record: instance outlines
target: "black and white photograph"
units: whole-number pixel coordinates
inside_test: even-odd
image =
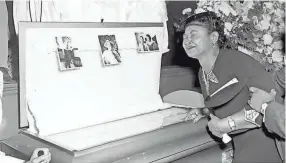
[[[285,40],[286,0],[188,0],[184,1],[168,0],[84,0],[80,1],[40,0],[0,0],[0,80],[0,112],[0,163],[160,163],[285,163],[285,119],[286,115],[285,88],[285,67],[286,63]]]
[[[59,68],[61,71],[78,69],[78,68],[82,67],[82,65],[81,58],[77,56],[78,50],[78,48],[72,46],[72,38],[67,36],[61,36],[59,37],[55,37],[56,42],[57,46],[57,57],[59,65]]]
[[[158,41],[157,40],[157,36],[153,34],[150,34],[141,32],[137,32],[135,33],[137,44],[137,50],[139,53],[152,52],[159,51]]]
[[[117,42],[115,36],[116,35],[99,35],[98,38],[100,43],[101,51],[101,57],[103,65],[104,66],[118,65],[119,64],[122,62],[121,56],[118,50],[118,47]]]

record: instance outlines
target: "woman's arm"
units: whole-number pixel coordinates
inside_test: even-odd
[[[243,81],[244,80],[246,85],[248,88],[252,87],[256,87],[266,91],[267,92],[271,92],[272,89],[275,89],[275,84],[272,77],[270,73],[265,70],[263,66],[257,61],[251,57],[245,54],[236,54],[231,57],[232,70],[236,76],[238,76],[239,80]],[[244,132],[244,131],[240,129],[249,129],[258,127],[262,125],[263,121],[263,115],[258,113],[259,112],[253,113],[254,117],[256,113],[257,117],[254,122],[250,120],[248,121],[245,120],[245,111],[252,112],[249,110],[251,110],[255,111],[247,104],[240,111],[232,115],[230,115],[234,120],[236,124],[236,130]],[[283,101],[281,97],[277,95],[275,98],[276,101],[280,103]],[[249,98],[251,94],[249,90]],[[251,115],[250,112],[249,115]]]
[[[271,74],[265,70],[263,66],[251,57],[245,54],[240,54],[242,53],[235,51],[231,51],[234,52],[226,57],[230,57],[229,67],[233,73],[238,79],[239,81],[244,82],[248,88],[252,87],[256,87],[269,92],[273,89],[275,89],[275,85],[273,80]],[[229,117],[217,120],[219,125],[215,125],[215,123],[211,122],[212,126],[216,127],[222,133],[238,133],[245,132],[250,129],[256,128],[261,126],[263,122],[263,115],[257,112],[255,113],[253,109],[247,104],[245,106],[239,109],[239,111],[229,116]],[[251,121],[251,120],[245,121],[245,111],[252,112],[255,120]],[[282,98],[276,95],[276,101],[282,102]],[[231,117],[234,123],[229,123]],[[231,130],[229,124],[233,125]],[[250,98],[250,90],[248,95]],[[249,119],[251,119],[251,115],[250,117]]]
[[[227,133],[231,133],[233,134],[247,131],[247,129],[250,129],[258,127],[258,126],[245,120],[244,118],[244,114],[245,114],[244,110],[242,110],[226,118],[220,119],[217,117],[213,115],[211,115],[211,119],[208,123],[208,127],[212,134],[218,137],[222,137],[223,134]]]

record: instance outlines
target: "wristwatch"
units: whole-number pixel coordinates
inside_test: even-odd
[[[229,115],[228,117],[228,122],[229,126],[232,131],[235,130],[236,126],[235,122]]]

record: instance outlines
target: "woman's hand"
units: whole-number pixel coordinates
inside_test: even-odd
[[[210,114],[210,116],[211,120],[208,123],[208,127],[210,131],[211,131],[213,135],[217,137],[222,138],[222,135],[231,131],[230,127],[229,127],[227,118],[223,119],[220,119],[212,114]]]
[[[197,122],[202,118],[206,116],[202,115],[201,109],[199,108],[194,108],[192,109],[191,109],[187,116],[186,115],[185,121],[189,121],[189,120],[194,122],[195,123]]]
[[[49,149],[43,148],[39,148],[35,149],[29,161],[25,163],[49,163],[51,160],[51,152],[50,154]],[[42,155],[40,156],[38,156],[39,151],[41,153],[42,150]]]
[[[262,111],[261,110],[262,103],[263,104],[274,100],[276,95],[276,91],[274,89],[269,93],[265,91],[255,87],[250,87],[249,89],[251,93],[251,98],[248,102],[249,105],[258,112]]]

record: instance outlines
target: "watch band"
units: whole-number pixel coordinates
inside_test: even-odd
[[[235,121],[230,117],[232,116],[228,116],[228,124],[230,128],[232,131],[235,130],[236,126]]]

